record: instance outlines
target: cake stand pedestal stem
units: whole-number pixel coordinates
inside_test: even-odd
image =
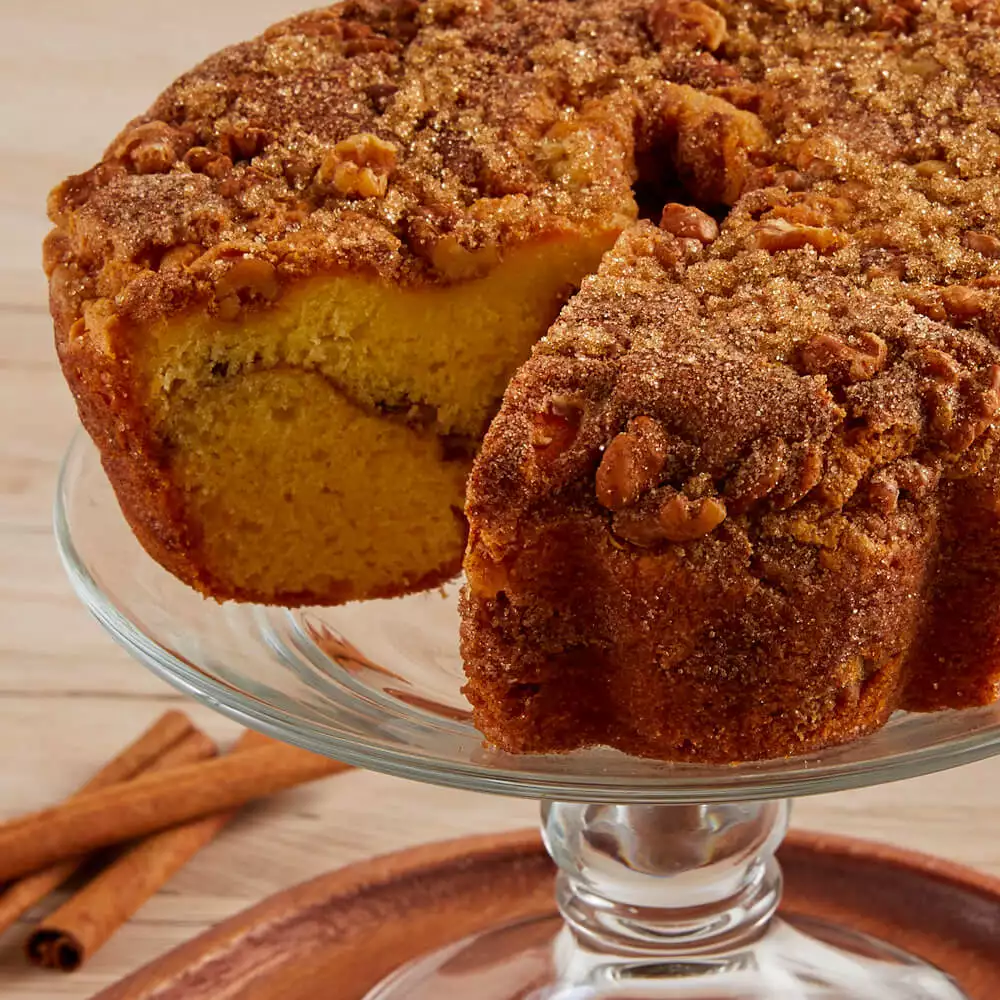
[[[715,963],[715,956],[734,954],[761,937],[777,907],[781,892],[781,874],[774,855],[787,829],[789,808],[786,802],[756,802],[704,805],[601,805],[551,802],[542,805],[542,828],[547,849],[558,867],[557,902],[573,945],[562,949],[574,964],[602,964],[615,957],[633,966],[647,958],[659,964],[673,960]]]
[[[608,998],[660,997],[752,1000],[961,1000],[962,994],[947,977],[918,961],[870,938],[816,922],[801,928],[776,917],[783,882],[775,854],[786,833],[790,810],[787,801],[750,801],[737,803],[620,805],[547,802],[542,804],[542,829],[546,846],[558,869],[556,897],[564,925],[552,937],[550,982],[522,995],[533,1000],[602,1000]]]

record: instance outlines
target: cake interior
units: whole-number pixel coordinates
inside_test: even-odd
[[[192,582],[212,594],[291,604],[393,594],[446,579],[459,569],[465,534],[461,511],[471,458],[509,380],[584,275],[593,272],[618,231],[563,235],[513,250],[481,276],[446,285],[398,287],[358,274],[326,275],[298,283],[267,308],[229,320],[201,312],[167,322],[137,339],[149,414],[182,506],[203,577]]]

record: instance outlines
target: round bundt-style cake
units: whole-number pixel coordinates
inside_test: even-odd
[[[468,529],[462,641],[476,721],[490,742],[513,751],[552,751],[599,743],[660,758],[721,761],[793,754],[858,736],[880,726],[893,710],[972,706],[996,698],[1000,671],[1000,348],[1000,0],[350,0],[282,23],[187,73],[113,142],[101,163],[53,192],[45,255],[61,363],[124,511],[144,547],[168,569],[209,596],[290,604],[334,602],[420,590],[457,573]]]

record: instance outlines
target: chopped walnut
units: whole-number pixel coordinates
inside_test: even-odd
[[[864,273],[867,277],[874,278],[886,277],[899,281],[903,279],[907,272],[907,263],[906,256],[900,251],[881,248],[871,248],[862,251],[860,262]]]
[[[960,378],[960,369],[954,358],[939,349],[931,347],[924,347],[915,354],[914,361],[921,372],[933,378],[940,383],[947,385],[958,385]]]
[[[866,332],[859,335],[857,345],[830,334],[818,334],[801,350],[801,357],[804,370],[809,374],[822,374],[834,383],[852,383],[869,379],[883,368],[887,357],[887,347],[884,341],[876,335]]]
[[[190,149],[185,156],[184,161],[193,172],[204,174],[215,179],[220,179],[231,172],[233,164],[232,160],[223,153],[202,146],[198,146]]]
[[[702,46],[711,51],[717,50],[726,37],[727,29],[726,21],[722,14],[698,0],[655,0],[648,11],[647,24],[654,41],[659,45],[693,44]]]
[[[942,302],[949,315],[958,319],[971,319],[980,315],[985,309],[985,295],[982,290],[966,286],[956,285],[943,288],[940,293]]]
[[[694,207],[669,202],[663,210],[660,222],[660,227],[678,237],[695,239],[704,244],[712,243],[719,235],[718,223],[708,214]]]
[[[974,21],[993,26],[1000,25],[1000,14],[997,10],[995,5],[988,0],[952,0],[951,6],[956,14],[966,16]]]
[[[395,145],[369,133],[358,133],[336,144],[324,158],[317,174],[317,181],[321,188],[329,190],[346,197],[384,197],[388,188],[388,180],[397,163],[397,149]]]
[[[673,132],[676,140],[675,162],[680,180],[707,202],[733,205],[753,178],[752,154],[767,149],[771,142],[770,135],[757,115],[737,108],[721,98],[706,94],[686,85],[669,85],[665,90],[665,99],[662,108],[663,125],[668,132]]]
[[[279,290],[275,269],[268,261],[253,257],[243,257],[235,260],[224,274],[215,283],[216,298],[221,301],[235,297],[257,297],[270,301],[276,298]]]
[[[646,416],[640,416],[630,421],[627,430],[617,435],[606,448],[596,475],[596,495],[600,504],[609,510],[619,510],[634,503],[645,492],[658,483],[667,458],[668,444],[665,433],[657,422]]]
[[[917,312],[936,321],[941,321],[947,318],[947,313],[943,304],[941,296],[938,290],[933,288],[905,287],[902,290],[907,300]]]
[[[823,212],[802,203],[784,206],[778,206],[770,214],[767,220],[780,219],[793,224],[814,227],[821,227],[827,225],[828,219]]]
[[[788,509],[796,504],[820,483],[824,470],[824,456],[821,448],[813,444],[799,444],[791,447],[788,464],[788,470],[776,488],[770,495],[771,502],[780,510]]]
[[[1000,238],[978,231],[968,231],[963,234],[962,241],[967,248],[992,258],[1000,257]]]
[[[424,0],[424,7],[421,12],[421,17],[427,21],[445,25],[450,25],[462,18],[487,18],[493,11],[493,0]]]
[[[727,503],[733,513],[740,513],[750,507],[753,503],[766,497],[776,488],[788,471],[788,447],[784,440],[777,438],[769,441],[758,441],[753,447],[750,454],[739,466],[727,484],[725,491]]]
[[[546,409],[531,415],[531,441],[537,457],[549,461],[555,459],[569,448],[577,436],[582,420],[583,413],[580,404],[574,400],[563,396],[555,396],[550,399]]]
[[[934,384],[929,387],[926,397],[930,413],[929,429],[952,452],[960,454],[969,448],[993,423],[1000,411],[1000,366],[992,365],[985,372],[975,376],[964,378],[958,386]]]
[[[769,218],[780,218],[792,223],[815,227],[834,226],[841,226],[848,222],[856,212],[856,206],[850,199],[842,197],[831,197],[812,194],[796,195],[790,204],[775,206]]]
[[[837,169],[833,161],[836,157],[836,148],[827,137],[813,137],[802,142],[796,149],[793,162],[798,169],[809,177],[818,180],[829,180],[837,176]]]
[[[925,178],[939,176],[945,176],[950,175],[953,171],[951,165],[946,161],[935,159],[931,159],[918,162],[913,168],[918,175]]]
[[[617,512],[613,521],[613,531],[618,537],[644,548],[660,542],[687,542],[707,535],[727,518],[726,504],[719,498],[711,497],[693,500],[668,486],[650,496],[649,503]]]
[[[186,139],[181,132],[162,121],[154,121],[142,124],[128,131],[114,148],[113,154],[129,163],[138,174],[166,173],[173,167],[190,140]]]
[[[878,478],[873,476],[868,489],[868,498],[870,503],[878,512],[888,515],[897,509],[899,496],[899,487],[891,477],[884,474]]]
[[[911,31],[914,24],[913,13],[904,5],[900,3],[881,4],[873,13],[869,21],[869,26],[877,30],[890,32],[896,34]]]
[[[807,186],[806,178],[800,173],[794,170],[784,170],[776,173],[774,177],[774,184],[778,186],[782,186],[791,192],[800,192],[805,190]]]
[[[940,480],[941,472],[940,464],[929,465],[912,458],[904,458],[892,463],[887,471],[900,488],[916,499],[922,499],[931,493],[937,486]]]
[[[835,231],[827,227],[819,227],[792,223],[779,218],[762,221],[754,231],[755,244],[760,249],[773,252],[801,249],[810,246],[822,254],[841,245],[842,239]]]
[[[958,400],[957,387],[940,384],[932,384],[926,391],[926,400],[930,419],[927,427],[933,436],[943,441],[947,441],[950,437],[950,433],[955,423]]]
[[[973,409],[973,421],[975,428],[974,438],[977,437],[991,425],[1000,411],[1000,365],[992,365],[987,369],[978,388],[980,392],[977,402]]]

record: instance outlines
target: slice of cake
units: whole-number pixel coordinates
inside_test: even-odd
[[[1000,231],[1000,104],[995,86],[997,6],[933,3],[865,9],[832,3],[728,6],[725,56],[754,82],[755,107],[776,139],[773,164],[760,167],[758,190],[746,190],[721,225],[690,204],[667,204],[659,229],[646,223],[624,235],[512,381],[474,467],[466,500],[470,529],[462,631],[468,695],[487,741],[513,752],[561,751],[598,743],[663,759],[723,762],[802,753],[869,733],[899,708],[926,710],[987,704],[1000,693]]]
[[[60,359],[126,516],[148,552],[182,579],[213,597],[297,604],[395,594],[441,582],[458,572],[465,540],[464,487],[472,456],[511,375],[573,290],[636,214],[633,153],[636,105],[615,77],[630,57],[654,53],[640,20],[632,17],[586,43],[590,61],[576,67],[565,39],[608,8],[599,4],[518,4],[490,12],[490,4],[365,0],[303,15],[214,57],[178,81],[114,141],[99,166],[60,185],[49,202],[55,229],[44,248]]]

